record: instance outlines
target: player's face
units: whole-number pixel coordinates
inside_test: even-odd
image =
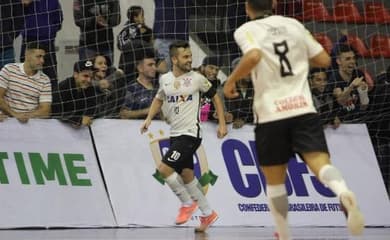
[[[25,57],[26,63],[30,66],[31,70],[36,71],[41,70],[43,66],[44,62],[45,51],[41,49],[30,49],[26,51],[26,55]]]
[[[217,76],[219,71],[219,67],[214,65],[206,65],[204,68],[204,73],[203,73],[206,77],[208,80],[212,81],[217,79]]]
[[[139,73],[143,75],[144,75],[144,77],[151,80],[155,78],[156,76],[156,72],[157,68],[156,67],[156,63],[155,59],[151,58],[146,58],[148,59],[145,59],[139,64],[138,69]]]
[[[74,73],[74,77],[76,82],[76,86],[79,88],[85,89],[86,88],[92,85],[91,84],[91,83],[93,75],[93,71],[89,70],[85,70],[78,73],[76,72]]]
[[[337,62],[339,66],[340,70],[346,73],[351,74],[356,68],[356,57],[353,51],[348,51],[350,52],[346,52],[339,54],[341,55],[337,58]]]
[[[180,70],[183,72],[188,72],[192,70],[192,53],[190,48],[180,48],[178,49],[177,50],[177,54],[172,59],[173,64]]]
[[[312,89],[316,89],[321,93],[325,91],[327,83],[327,76],[325,72],[317,72],[312,75],[311,85]]]
[[[102,79],[106,77],[106,73],[108,68],[107,63],[107,61],[105,57],[103,56],[98,56],[95,58],[94,67],[97,71],[95,73],[96,77],[100,79]]]

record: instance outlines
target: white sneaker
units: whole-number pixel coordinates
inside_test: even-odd
[[[341,206],[347,219],[347,225],[350,233],[355,236],[357,235],[361,235],[364,229],[364,219],[363,215],[358,207],[356,198],[354,193],[349,191],[341,194],[340,197]]]

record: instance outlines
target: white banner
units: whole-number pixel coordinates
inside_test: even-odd
[[[166,185],[160,183],[151,175],[155,172],[156,162],[160,161],[161,154],[167,150],[169,129],[165,122],[153,121],[148,134],[140,135],[139,130],[141,121],[111,120],[96,120],[93,125],[93,133],[99,157],[117,221],[119,226],[135,225],[154,226],[172,226],[179,207],[179,201]],[[256,165],[253,126],[246,126],[238,130],[231,130],[226,138],[221,140],[216,138],[216,124],[207,123],[202,125],[204,137],[201,147],[194,158],[198,178],[211,170],[218,178],[214,186],[206,185],[207,196],[212,207],[219,213],[220,217],[216,224],[220,226],[269,226],[273,225],[267,206],[267,200],[264,193],[264,180]],[[365,125],[342,125],[338,130],[327,129],[326,134],[333,162],[342,172],[348,184],[357,196],[368,226],[390,226],[390,205]],[[294,158],[290,162],[287,186],[289,195],[291,224],[297,226],[345,226],[345,219],[340,209],[339,200],[327,189],[316,180],[302,161]],[[188,224],[192,226],[198,224],[199,210]]]
[[[88,128],[74,129],[55,120],[31,120],[26,124],[22,124],[12,118],[0,123],[0,189],[1,195],[0,214],[0,228],[29,227],[83,227],[112,226],[116,225],[108,198],[104,187],[94,151]]]

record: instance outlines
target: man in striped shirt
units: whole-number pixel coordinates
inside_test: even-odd
[[[45,52],[45,47],[35,42],[32,42],[27,45],[25,55],[25,61],[22,63],[13,63],[5,65],[0,72],[0,110],[3,114],[14,117],[24,124],[31,118],[45,118],[49,117],[50,113],[52,98],[50,79],[41,71],[44,61]]]

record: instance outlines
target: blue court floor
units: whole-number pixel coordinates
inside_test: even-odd
[[[193,228],[185,227],[179,227],[177,228],[129,228],[85,229],[39,230],[0,230],[0,239],[3,240],[126,240],[217,240],[273,240],[273,228],[241,227],[218,227],[210,228],[206,234],[202,234],[194,233]],[[390,240],[390,228],[369,228],[365,229],[364,235],[359,237],[349,237],[346,228],[329,228],[304,227],[300,228],[292,228],[293,240],[342,240],[353,239],[376,240]]]

